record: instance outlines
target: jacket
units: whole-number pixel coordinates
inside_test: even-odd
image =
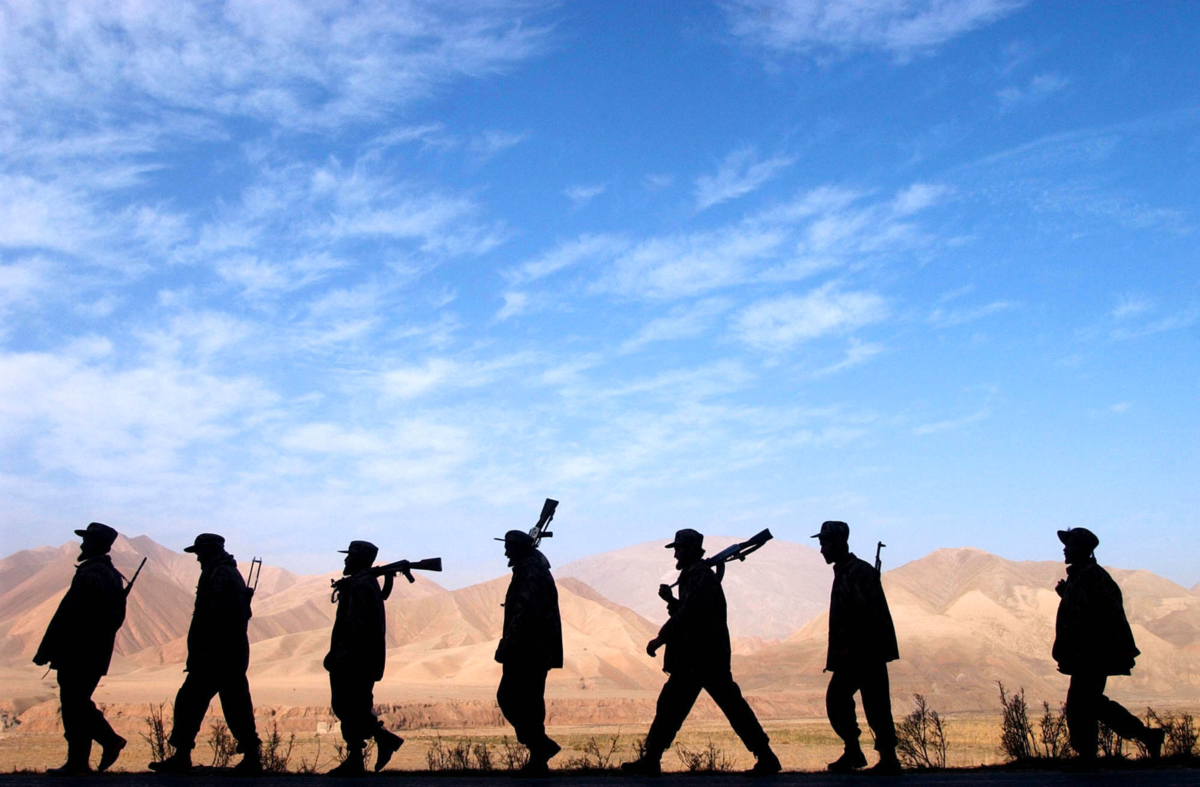
[[[377,578],[366,570],[346,578],[339,587],[336,615],[331,637],[330,649],[324,661],[325,670],[332,672],[350,672],[377,681],[383,678],[386,656],[386,621],[383,595]]]
[[[531,554],[513,566],[513,575],[505,596],[503,632],[494,658],[502,664],[535,669],[550,669],[563,667],[562,627],[556,586],[550,570],[550,563],[540,551],[534,550]]]
[[[188,654],[186,668],[188,672],[211,673],[246,673],[249,661],[248,623],[251,617],[251,595],[232,555],[224,554],[212,561],[203,563],[197,587],[193,615],[187,636]]]
[[[677,600],[668,603],[669,620],[661,627],[658,637],[666,646],[664,657],[664,673],[687,672],[699,674],[721,673],[731,671],[731,647],[727,619],[727,605],[721,582],[712,569],[697,561],[681,570],[679,578],[679,595]]]
[[[895,629],[878,570],[849,552],[846,557],[834,564],[834,574],[829,613],[829,639],[825,671],[834,671],[870,664],[893,661],[899,658]]]
[[[89,558],[78,565],[69,589],[61,601],[40,643],[35,660],[48,662],[52,669],[99,675],[107,674],[117,633],[126,616],[126,598],[121,575],[112,564],[110,556],[106,554]]]
[[[1060,672],[1070,675],[1078,674],[1129,675],[1140,652],[1136,646],[1123,606],[1123,597],[1118,585],[1094,559],[1067,566],[1067,579],[1057,587],[1061,599],[1056,616],[1056,637],[1052,652]]]

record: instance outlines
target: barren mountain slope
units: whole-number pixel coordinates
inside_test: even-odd
[[[723,583],[730,611],[729,620],[731,634],[736,637],[784,638],[827,608],[831,571],[815,548],[811,546],[773,539],[743,562],[729,563]],[[656,596],[659,583],[674,583],[678,575],[671,553],[663,548],[668,541],[662,539],[592,556],[562,566],[555,574],[578,578],[606,597],[660,625],[666,618],[665,604]],[[706,552],[711,555],[740,539],[724,536],[712,536],[705,539]]]

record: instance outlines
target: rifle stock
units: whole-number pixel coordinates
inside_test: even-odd
[[[707,566],[715,566],[735,560],[744,561],[748,555],[762,547],[768,541],[774,537],[767,528],[743,542],[737,543],[708,558],[704,561]]]
[[[534,547],[538,546],[542,538],[546,538],[553,537],[553,533],[547,529],[555,514],[557,506],[559,501],[553,499],[547,498],[545,502],[538,521],[535,525],[529,532],[530,537],[534,540]]]
[[[402,560],[381,566],[372,567],[371,572],[373,576],[382,576],[388,574],[400,573],[411,583],[416,582],[410,571],[414,570],[442,572],[442,562],[441,557],[414,561]]]

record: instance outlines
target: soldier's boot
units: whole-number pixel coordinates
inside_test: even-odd
[[[177,775],[190,773],[192,769],[191,750],[182,748],[176,750],[174,754],[160,761],[150,763],[148,767],[152,770],[159,773]]]
[[[548,776],[550,772],[548,762],[561,751],[561,746],[547,736],[542,742],[530,748],[528,762],[517,772],[522,776],[530,776],[537,777]]]
[[[828,764],[827,771],[839,773],[849,773],[867,766],[867,760],[856,740],[852,743],[846,743],[844,753],[836,760]]]
[[[114,764],[127,744],[127,740],[113,732],[113,737],[101,744],[102,751],[97,770],[101,772],[105,771]]]
[[[76,776],[90,774],[91,770],[89,762],[92,742],[90,739],[85,741],[68,741],[68,754],[66,762],[62,766],[47,769],[46,774],[54,776]]]
[[[256,743],[246,747],[242,759],[231,769],[230,774],[237,776],[253,776],[261,774],[263,770],[261,756],[261,743]]]
[[[894,749],[886,749],[879,752],[880,758],[878,762],[868,770],[869,773],[877,775],[899,775],[902,771],[902,766],[895,753]]]
[[[383,728],[375,736],[377,750],[374,771],[379,772],[386,766],[392,757],[400,748],[404,742],[403,738]]]
[[[656,777],[661,775],[661,765],[660,763],[662,752],[658,751],[647,750],[639,759],[629,762],[623,763],[621,767],[622,772],[629,774],[645,776]]]
[[[1161,728],[1147,728],[1146,732],[1142,736],[1141,741],[1146,748],[1148,754],[1151,759],[1160,759],[1165,739],[1165,731]]]
[[[747,773],[747,775],[758,777],[771,776],[777,774],[782,771],[782,766],[777,756],[768,745],[765,749],[756,753],[756,763]]]
[[[363,748],[360,746],[356,747],[348,747],[346,751],[346,758],[338,765],[326,773],[328,776],[341,777],[361,777],[366,775],[363,754]]]

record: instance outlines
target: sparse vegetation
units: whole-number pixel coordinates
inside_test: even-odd
[[[162,761],[174,753],[174,747],[170,745],[169,740],[170,734],[166,726],[165,720],[167,716],[166,708],[168,703],[164,702],[156,704],[151,703],[148,715],[144,719],[150,731],[140,734],[150,747],[152,759],[156,761]]]
[[[426,754],[428,768],[432,771],[468,771],[491,770],[493,766],[491,752],[486,742],[474,743],[467,739],[461,739],[448,743],[438,735],[432,743]],[[506,753],[506,765],[515,762],[518,758],[508,750],[507,739],[505,737]],[[526,752],[524,762],[529,758]]]
[[[1101,755],[1107,758],[1125,759],[1125,739],[1120,736],[1116,732],[1103,722],[1098,722],[1098,743]]]
[[[319,734],[313,736],[316,744],[316,750],[313,755],[311,762],[305,756],[301,756],[297,772],[303,774],[312,775],[318,772],[320,757],[321,743]]]
[[[1065,714],[1065,706],[1061,706],[1057,712],[1052,711],[1049,702],[1043,702],[1044,713],[1039,723],[1039,730],[1040,756],[1051,759],[1060,759],[1070,756],[1069,737]]]
[[[581,754],[570,758],[566,762],[566,767],[573,769],[586,770],[606,770],[613,766],[613,760],[619,749],[620,732],[619,728],[616,733],[602,741],[598,740],[596,736],[590,736],[588,740],[584,745]]]
[[[262,743],[262,767],[264,773],[288,773],[288,766],[295,743],[295,734],[291,733],[286,740],[280,734],[277,721],[272,721],[272,731]]]
[[[1000,696],[1002,707],[1001,747],[1007,757],[1014,762],[1024,761],[1038,757],[1039,751],[1033,729],[1028,716],[1028,708],[1023,687],[1016,693],[1008,694],[1002,682],[998,682]]]
[[[727,772],[732,770],[734,763],[732,758],[709,738],[708,745],[701,749],[693,750],[681,744],[675,745],[675,752],[685,770],[689,772]]]
[[[217,718],[210,723],[210,735],[208,744],[213,753],[211,765],[215,768],[226,768],[236,752],[237,746],[223,719]]]
[[[920,769],[945,768],[947,755],[947,741],[943,721],[937,711],[930,709],[923,695],[914,693],[916,708],[897,725],[897,756],[906,767]]]
[[[515,741],[511,741],[507,736],[503,736],[501,743],[501,759],[504,765],[507,770],[518,770],[527,764],[529,757],[528,749],[524,746]]]
[[[1190,713],[1168,714],[1161,717],[1151,708],[1147,708],[1145,722],[1148,726],[1152,724],[1162,728],[1165,734],[1165,739],[1162,753],[1164,757],[1191,759],[1197,757],[1198,732],[1194,716]],[[1144,747],[1138,746],[1145,754]]]
[[[369,765],[375,748],[375,740],[369,739],[364,742],[364,746],[362,754],[364,766]],[[348,750],[342,742],[334,742],[335,760],[339,764],[345,761],[348,754]]]

